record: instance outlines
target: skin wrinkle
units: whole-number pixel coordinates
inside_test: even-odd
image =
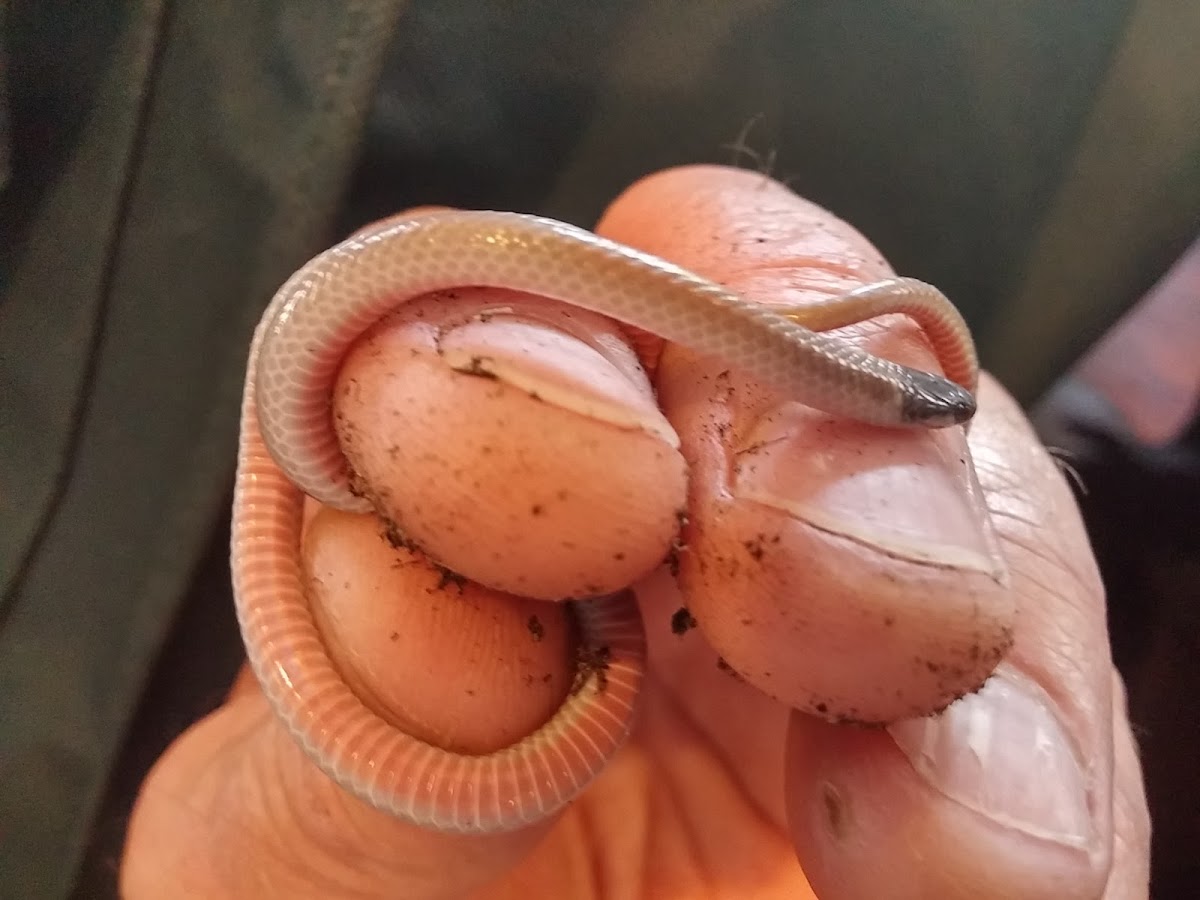
[[[1085,572],[1079,569],[1072,558],[1074,554],[1069,553],[1055,542],[1037,542],[1027,545],[1025,535],[999,524],[996,529],[1010,543],[1040,558],[1047,564],[1070,572],[1074,579],[1084,589],[1094,591],[1103,590],[1096,570]],[[1046,531],[1046,517],[1033,514],[1037,506],[1027,494],[1016,495],[1017,488],[1010,485],[1004,485],[1004,498],[1032,512],[1024,516],[1007,507],[999,508],[994,501],[1001,493],[993,489],[989,491],[990,500],[988,510],[993,519],[1008,519],[1016,526],[1024,525],[1029,532]]]
[[[289,891],[302,891],[316,895],[356,897],[360,896],[351,874],[362,870],[353,860],[370,861],[364,852],[361,829],[340,821],[335,827],[333,811],[328,802],[321,802],[318,786],[301,791],[279,790],[278,783],[263,777],[268,772],[260,771],[250,782],[276,787],[267,791],[265,799],[267,806],[265,814],[256,818],[270,828],[260,843],[274,850],[276,858],[284,863],[275,871],[288,873],[290,884],[286,886]],[[278,758],[283,754],[290,755],[290,749],[276,741],[273,769],[287,771],[289,762]],[[300,846],[305,847],[305,853],[297,854],[294,830],[297,824],[300,830]],[[257,885],[262,894],[282,886],[268,884]],[[242,872],[255,871],[254,865],[242,865]],[[297,823],[286,828],[282,823]]]
[[[374,810],[367,809],[321,773],[315,778],[302,776],[309,764],[282,728],[273,722],[266,755],[259,754],[265,769],[254,782],[275,786],[279,797],[277,811],[265,813],[272,822],[291,827],[293,834],[284,829],[271,844],[287,848],[280,869],[284,882],[264,885],[261,890],[244,896],[331,897],[367,900],[390,895],[405,884],[433,884],[444,870],[442,863],[422,857],[407,859],[398,850],[414,840],[415,830]],[[458,897],[454,890],[433,896]],[[285,773],[285,778],[272,777],[275,772]],[[342,876],[331,880],[330,873]]]
[[[677,784],[674,767],[662,765],[663,753],[651,749],[649,754],[660,762],[660,769],[667,775],[657,782],[653,796],[660,798],[660,802],[651,806],[659,809],[659,816],[663,816],[666,810],[670,810],[674,828],[667,827],[657,830],[664,834],[675,834],[686,855],[687,864],[685,868],[703,884],[713,885],[713,876],[705,862],[704,856],[700,851],[701,841],[693,823],[682,814],[683,805],[682,799],[687,788]],[[671,748],[678,754],[679,749]]]
[[[1103,588],[1094,564],[1089,566],[1088,541],[1076,507],[1070,500],[1069,487],[1050,455],[1039,447],[1010,398],[1005,395],[1005,414],[990,419],[986,429],[1014,431],[1030,449],[1026,462],[1032,467],[1032,475],[1014,485],[1013,479],[1003,479],[999,490],[990,489],[987,469],[980,476],[993,507],[998,497],[1025,509],[1037,509],[1029,489],[1032,484],[1044,484],[1041,506],[1058,527],[1026,530],[1003,518],[998,521],[998,533],[1005,542],[1025,615],[1035,614],[1038,653],[1019,643],[1008,662],[1044,688],[1065,724],[1069,739],[1076,743],[1076,755],[1088,779],[1091,807],[1101,834],[1106,833],[1113,800],[1107,775],[1112,771],[1111,678],[1106,676],[1100,682],[1109,689],[1096,693],[1096,664],[1100,661],[1111,668],[1111,661],[1078,655],[1077,648],[1088,630],[1094,634],[1097,646],[1108,646],[1104,618],[1088,614],[1102,606]],[[1061,612],[1048,622],[1039,612],[1038,598],[1046,596],[1051,584],[1059,585],[1053,592]],[[971,438],[992,446],[1002,446],[982,429]],[[1102,860],[1112,853],[1111,846],[1090,848],[1094,856]],[[986,389],[999,392],[990,381]]]
[[[297,781],[299,751],[270,715],[255,684],[252,691],[196,727],[209,730],[216,719],[244,719],[249,753],[224,747],[225,755],[212,758],[228,766],[219,794],[213,797],[197,824],[201,833],[211,833],[214,824],[225,820],[226,828],[243,822],[254,836],[253,841],[240,841],[215,858],[209,857],[218,870],[229,873],[217,882],[234,888],[233,896],[341,897],[350,900],[379,896],[372,884],[386,883],[388,854],[377,846],[379,834],[372,833],[356,802],[334,787],[323,774]],[[276,866],[263,865],[263,857],[276,861]],[[227,815],[227,810],[238,810],[237,818]],[[198,896],[211,896],[207,890]]]
[[[586,861],[586,869],[589,875],[586,885],[581,893],[582,898],[597,898],[609,896],[606,890],[605,869],[603,855],[595,849],[602,846],[602,842],[597,840],[598,832],[593,823],[592,805],[587,803],[577,816],[572,817],[581,835],[579,843]]]
[[[988,514],[994,518],[1002,517],[1011,519],[1016,524],[1025,526],[1033,530],[1042,526],[1033,516],[1026,517],[1017,512],[992,506],[988,506]]]
[[[679,636],[670,628],[670,619],[683,601],[667,572],[659,572],[645,583],[639,593],[650,642],[650,658],[662,676],[654,681],[654,722],[664,723],[647,729],[644,740],[662,763],[660,768],[681,787],[673,796],[688,798],[693,807],[701,805],[702,788],[720,784],[741,792],[745,810],[737,812],[764,830],[783,828],[783,813],[772,814],[765,796],[780,791],[782,774],[782,740],[787,728],[746,731],[734,727],[748,742],[733,748],[718,741],[711,717],[704,711],[710,703],[722,708],[726,700],[733,709],[752,707],[759,722],[768,721],[759,715],[769,709],[769,716],[785,715],[783,708],[716,666],[716,656],[696,627]],[[673,762],[689,746],[695,747],[690,752],[710,755],[713,774],[701,773],[684,783]],[[719,821],[720,814],[703,814],[696,808],[692,821],[700,823]],[[682,741],[667,729],[666,720],[679,719],[675,729],[691,736]],[[751,748],[755,751],[753,762],[736,762],[739,748],[743,753]],[[766,778],[765,794],[755,782],[765,768],[774,774]],[[763,744],[779,748],[764,756]],[[780,858],[791,859],[786,850]],[[745,895],[745,884],[738,896]]]
[[[1047,567],[1066,573],[1078,587],[1080,596],[1086,596],[1104,590],[1093,570],[1086,574],[1071,563],[1072,554],[1052,541],[1038,541],[1025,533],[1026,530],[1046,533],[1046,527],[1032,518],[1008,517],[1017,524],[1031,522],[1029,529],[1011,530],[1002,524],[998,526],[998,533],[1008,546],[1024,552]],[[1034,579],[1032,572],[1041,567],[1026,567],[1022,573],[1029,579]],[[1038,587],[1044,590],[1049,589],[1046,583],[1035,580]]]
[[[1088,555],[1069,551],[1062,541],[1063,535],[1061,530],[1055,532],[1059,539],[1048,541],[1028,538],[1021,532],[1046,533],[1048,520],[1061,521],[1071,518],[1066,511],[1074,508],[1073,503],[1056,502],[1050,515],[1037,513],[1046,507],[1035,502],[1023,484],[1005,474],[1013,471],[1010,467],[981,465],[977,462],[981,483],[990,478],[992,483],[986,485],[989,513],[997,523],[997,531],[1009,545],[1021,548],[1050,567],[1069,573],[1080,590],[1080,597],[1104,592],[1098,569],[1093,565],[1087,565]],[[1070,491],[1065,479],[1056,469],[1056,477],[1050,477],[1047,470],[1047,482],[1053,485],[1057,500]],[[1077,522],[1070,535],[1078,546],[1088,544],[1086,536],[1080,533],[1081,524]],[[1039,467],[1045,470],[1047,464],[1054,466],[1054,459],[1043,451],[1037,455]],[[1013,510],[1013,506],[1029,512],[1023,515]],[[1004,526],[1004,520],[1011,522],[1013,526]],[[1002,498],[1005,502],[1002,507],[999,502]],[[1023,525],[1027,528],[1012,527]]]
[[[654,833],[670,836],[670,845],[664,848],[660,840],[651,839],[650,852],[665,857],[669,864],[666,873],[693,886],[705,886],[711,890],[716,881],[701,851],[702,842],[695,823],[689,821],[683,813],[682,793],[687,789],[678,785],[667,768],[667,777],[657,781],[652,790],[652,807],[654,820],[659,824]]]
[[[908,555],[896,548],[882,545],[865,536],[849,531],[839,530],[832,525],[806,518],[801,521],[808,527],[829,537],[832,543],[844,542],[860,548],[867,554],[893,560],[897,563],[945,571],[965,571],[967,566]],[[740,498],[745,502],[762,504],[757,500]],[[990,570],[979,568],[982,573]]]
[[[245,751],[257,744],[258,730],[269,718],[264,708],[259,716],[235,718],[239,725],[227,733],[221,742],[220,751],[203,760],[186,785],[165,784],[154,776],[173,760],[172,752],[158,761],[148,777],[158,788],[156,798],[159,803],[167,806],[187,830],[202,833],[207,829],[231,829],[245,820],[244,805],[247,800],[260,794],[260,782],[253,777],[245,778],[245,793],[240,787],[250,754]],[[235,884],[242,879],[232,854],[208,855],[204,857],[215,868],[209,875],[218,883]],[[158,865],[167,861],[157,854],[146,856],[144,864]],[[178,871],[161,880],[188,884],[187,877],[180,879]],[[228,766],[231,758],[236,761],[233,767]],[[268,847],[268,853],[274,853],[274,847]],[[257,693],[256,681],[251,688]],[[284,858],[275,854],[282,863]]]
[[[246,896],[269,895],[280,886],[275,879],[283,872],[294,873],[298,868],[320,881],[326,874],[315,868],[307,872],[312,854],[297,858],[287,816],[294,808],[291,798],[283,797],[278,781],[266,775],[287,770],[285,760],[274,766],[262,757],[261,728],[275,728],[265,707],[249,717],[243,713],[250,708],[244,704],[226,708],[193,728],[209,731],[216,716],[241,722],[235,742],[222,741],[219,754],[213,755],[186,785],[164,789],[161,797],[172,804],[175,814],[184,814],[191,829],[201,834],[248,826],[256,839],[239,843],[220,854],[207,854],[198,861],[209,863],[209,879]],[[209,892],[200,884],[198,896],[207,896]],[[263,865],[264,857],[277,865]],[[302,873],[299,885],[307,884]]]
[[[686,706],[667,689],[662,694],[664,702],[670,704],[672,714],[691,735],[690,740],[707,745],[707,750],[718,763],[725,780],[730,784],[744,784],[741,775],[730,763],[722,748],[711,741]],[[725,886],[703,862],[710,854],[700,853],[698,848],[704,843],[695,825],[687,830],[689,844],[698,860],[696,870],[702,873],[701,880],[705,880],[713,890]],[[751,802],[746,811],[757,828],[767,832],[775,824],[764,809],[760,808],[750,795]],[[675,786],[671,793],[673,801],[678,808],[697,805],[693,790],[686,786]],[[673,775],[675,768],[671,766],[662,766],[669,776],[664,780],[675,785],[676,779]],[[705,820],[702,816],[684,817],[684,820],[699,824]]]

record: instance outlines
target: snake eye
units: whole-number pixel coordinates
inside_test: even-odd
[[[917,370],[909,370],[906,388],[902,397],[901,414],[904,421],[909,424],[933,428],[947,427],[965,423],[972,419],[977,409],[975,396],[963,387],[940,376]]]

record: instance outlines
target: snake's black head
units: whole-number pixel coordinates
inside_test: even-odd
[[[974,395],[963,387],[940,376],[917,370],[909,370],[908,389],[904,392],[901,408],[901,415],[907,424],[932,428],[939,428],[966,423],[974,416],[977,407]]]

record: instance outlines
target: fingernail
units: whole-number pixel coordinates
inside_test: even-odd
[[[961,569],[981,571],[1002,582],[1007,575],[961,430],[881,432],[845,422],[834,422],[795,404],[788,404],[763,417],[740,441],[741,451],[735,448],[734,491],[737,496],[772,506],[819,529],[880,549],[891,556]]]
[[[1005,665],[978,693],[962,698],[938,716],[894,724],[888,730],[919,775],[931,786],[954,801],[995,822],[1040,839],[1082,849],[1094,841],[1087,776],[1076,747],[1059,720],[1053,703],[1042,689]]]
[[[675,449],[679,448],[679,436],[658,408],[648,380],[632,352],[607,336],[588,335],[586,339],[543,323],[503,314],[487,315],[445,331],[437,340],[441,358],[456,371],[494,379],[524,391],[534,398],[618,428],[649,433]]]

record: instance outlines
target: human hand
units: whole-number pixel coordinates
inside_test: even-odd
[[[1136,755],[1107,644],[1102,589],[1074,503],[1059,472],[1011,400],[985,377],[971,431],[902,434],[841,422],[757,393],[734,377],[713,390],[721,368],[672,346],[661,359],[655,398],[611,387],[616,362],[542,324],[563,383],[583,392],[599,382],[646,417],[660,404],[683,441],[691,486],[684,600],[670,575],[657,571],[636,586],[649,642],[649,669],[636,732],[597,781],[563,814],[521,832],[469,837],[426,832],[377,812],[344,793],[313,766],[270,712],[255,682],[243,678],[225,706],[177,740],[147,779],[131,823],[121,877],[124,896],[287,897],[797,897],[1085,897],[1130,898],[1146,895],[1149,827]],[[598,231],[693,269],[752,297],[798,302],[887,276],[886,264],[852,229],[757,174],[693,167],[664,173],[638,184],[613,204]],[[469,650],[450,633],[437,648],[450,677],[394,672],[405,663],[371,638],[396,616],[372,598],[344,600],[326,621],[375,693],[472,718],[467,730],[513,727],[479,708],[511,712],[503,695],[455,708],[455,679]],[[903,722],[884,730],[829,724],[791,709],[721,667],[715,645],[738,663],[779,656],[787,677],[761,666],[747,676],[826,717],[891,720],[904,709],[940,705],[946,685],[971,681],[970,631],[1007,621],[1016,602],[1015,643],[989,684],[936,719]],[[581,495],[596,485],[592,532],[607,540],[614,514],[604,492],[640,484],[638,513],[653,519],[655,483],[669,500],[680,459],[621,444],[631,433],[618,432],[596,457],[608,467],[660,466],[648,476],[617,471],[610,481],[581,478]],[[336,513],[310,520],[310,550],[365,563],[391,551]],[[926,369],[936,364],[910,323],[891,317],[852,329],[875,352]],[[546,429],[551,404],[524,404],[529,421],[504,428],[511,437]],[[415,441],[472,442],[434,414]],[[671,618],[684,605],[695,607],[702,626],[675,635]],[[443,481],[409,467],[403,477],[440,491]],[[659,536],[664,527],[629,516],[622,526]],[[553,582],[558,560],[547,550],[540,574]],[[782,612],[768,604],[783,585],[791,593]],[[458,389],[420,385],[419,398]],[[502,329],[470,340],[512,340]],[[484,429],[489,406],[469,407]],[[346,365],[369,365],[371,346]]]

